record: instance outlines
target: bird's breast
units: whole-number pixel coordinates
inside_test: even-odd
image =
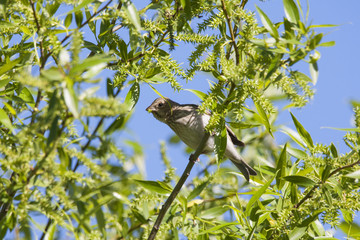
[[[205,132],[205,127],[209,120],[210,116],[198,114],[195,110],[194,112],[182,117],[173,120],[168,123],[170,127],[186,145],[195,150],[197,148],[203,137]],[[214,146],[213,139],[209,138],[208,142],[204,150],[204,154],[205,153],[213,151]]]

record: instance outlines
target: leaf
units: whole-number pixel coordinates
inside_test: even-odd
[[[336,42],[334,41],[328,41],[330,42],[325,42],[318,45],[320,47],[330,47],[335,46]]]
[[[326,128],[342,131],[351,132],[355,132],[360,133],[360,128],[340,128],[328,127],[324,127],[322,128]]]
[[[317,62],[310,62],[309,65],[310,72],[312,79],[313,84],[316,85],[318,78],[318,73],[319,75]]]
[[[305,144],[298,133],[291,129],[285,126],[281,126],[280,129],[281,127],[281,132],[285,133],[287,135],[295,142],[300,146],[305,149]]]
[[[227,131],[225,125],[224,126],[225,122],[226,121],[222,121],[224,122],[223,127],[220,133],[216,133],[214,137],[215,137],[215,152],[217,159],[217,161],[221,161],[224,155],[226,149],[227,143]]]
[[[273,177],[266,182],[261,188],[256,191],[256,192],[251,198],[246,206],[246,208],[245,212],[246,216],[249,216],[253,206],[255,202],[257,202],[260,198],[266,191],[271,184],[274,179],[276,176],[277,175],[273,175]]]
[[[348,238],[352,237],[353,238],[358,239],[359,236],[360,238],[360,227],[357,223],[353,222],[354,223],[348,223],[344,221],[337,226],[347,235]]]
[[[304,176],[294,175],[288,175],[290,176],[286,176],[282,178],[287,181],[295,184],[299,186],[308,187],[313,186],[317,183],[311,179]]]
[[[0,67],[0,76],[7,72],[8,71],[14,69],[15,67],[21,60],[20,58],[13,60],[6,63]]]
[[[353,178],[358,179],[360,179],[360,170],[359,170],[352,172],[345,175],[345,177]]]
[[[47,139],[47,145],[49,148],[51,144],[58,138],[59,132],[59,125],[58,127],[59,116],[56,116],[53,121],[51,125],[49,135]]]
[[[272,133],[271,126],[268,118],[264,110],[260,104],[255,101],[254,102],[255,106],[258,112],[263,124],[264,124],[270,135],[274,138],[273,134]]]
[[[65,103],[68,108],[75,118],[79,118],[78,103],[78,101],[75,93],[71,83],[70,84],[70,80],[67,80],[68,83],[63,87],[63,94]]]
[[[247,129],[257,127],[262,125],[255,123],[254,123],[238,122],[229,122],[230,126],[237,129]]]
[[[288,235],[289,239],[293,240],[297,240],[301,238],[306,232],[307,227],[295,227]]]
[[[96,0],[83,0],[78,6],[74,8],[66,14],[69,14],[75,12],[76,12],[81,9],[87,6],[93,2],[94,1]]]
[[[210,233],[214,233],[219,230],[225,227],[234,225],[238,225],[240,223],[236,222],[231,222],[233,223],[227,223],[221,224],[206,230],[199,233],[199,235],[207,234]]]
[[[129,111],[132,110],[138,101],[140,93],[140,87],[138,82],[135,82],[130,89],[125,98],[124,104],[125,103],[128,107],[129,105]]]
[[[302,139],[306,144],[309,148],[313,148],[314,146],[313,141],[310,135],[300,123],[290,111],[291,116],[296,127],[297,131]]]
[[[285,182],[284,181],[282,178],[285,174],[286,165],[287,159],[287,143],[286,143],[283,148],[281,152],[278,160],[276,166],[276,170],[277,174],[276,175],[276,184],[279,190],[282,188]]]
[[[298,159],[304,159],[308,157],[307,153],[299,149],[291,147],[292,146],[288,146],[287,148],[287,152],[292,156]]]
[[[172,190],[172,188],[170,186],[165,183],[158,181],[149,181],[133,179],[135,182],[144,188],[152,192],[158,193],[161,194],[167,194],[171,192]]]
[[[135,27],[137,31],[141,31],[141,27],[139,14],[134,4],[129,0],[125,0],[124,3],[124,8],[127,15],[130,20]]]
[[[0,122],[7,128],[11,130],[13,130],[13,126],[10,120],[10,119],[5,111],[1,108],[0,109]]]
[[[279,37],[279,35],[275,26],[268,17],[260,8],[256,6],[257,11],[258,11],[262,22],[265,28],[270,34],[270,35],[276,39],[280,38]]]
[[[187,200],[188,201],[192,200],[193,199],[198,196],[199,196],[199,195],[203,190],[210,182],[209,180],[207,181],[203,183],[202,183],[194,188],[192,192],[188,195]]]
[[[200,213],[200,217],[203,219],[213,219],[222,215],[227,211],[229,210],[229,207],[225,206],[218,206],[216,207],[210,208],[205,210],[201,212]]]
[[[24,87],[23,88],[20,94],[19,95],[19,96],[24,102],[29,104],[32,108],[33,107],[35,106],[35,102],[33,97],[29,90],[27,89],[29,88]]]
[[[283,0],[284,8],[286,17],[291,23],[298,24],[300,20],[300,18],[299,11],[297,6],[293,0]]]
[[[67,14],[66,18],[65,16],[64,24],[66,28],[68,28],[72,22],[73,14],[71,13],[69,14]]]
[[[185,90],[193,93],[202,100],[204,100],[207,95],[207,94],[202,92],[198,90],[192,89],[183,89]]]
[[[101,54],[100,54],[87,58],[80,63],[76,65],[71,69],[70,70],[69,75],[70,77],[75,75],[77,74],[81,74],[87,69],[94,66],[98,65],[102,63],[106,63],[110,61],[116,60],[116,58],[114,57]]]
[[[298,79],[308,82],[312,82],[312,79],[303,73],[301,72],[296,71],[292,72],[292,75],[297,79]]]

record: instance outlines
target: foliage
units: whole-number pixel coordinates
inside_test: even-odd
[[[170,84],[175,91],[182,91],[181,80],[191,81],[198,71],[209,72],[214,79],[209,91],[190,90],[202,98],[201,111],[211,110],[212,117],[207,130],[221,132],[227,121],[247,144],[248,160],[253,162],[259,174],[248,183],[243,181],[240,174],[223,167],[212,172],[216,160],[211,158],[207,166],[184,187],[160,227],[159,239],[177,239],[182,235],[190,239],[208,239],[212,236],[219,239],[334,239],[324,228],[324,223],[339,227],[350,237],[358,238],[358,225],[353,222],[355,212],[360,210],[359,178],[360,104],[354,103],[356,129],[346,129],[344,140],[351,150],[345,154],[339,154],[335,145],[314,144],[310,134],[291,113],[296,132],[287,126],[275,125],[278,112],[275,100],[285,100],[287,108],[304,107],[313,95],[318,73],[319,46],[333,46],[334,42],[322,42],[323,34],[316,31],[319,26],[310,25],[303,13],[300,1],[284,0],[284,17],[282,22],[273,23],[266,13],[257,7],[260,24],[255,13],[246,9],[247,0],[237,1],[183,0],[179,1],[163,0],[153,1],[139,11],[130,0],[101,2],[96,0],[62,1],[5,0],[0,2],[0,96],[2,100],[0,111],[0,185],[0,238],[18,233],[21,238],[30,239],[37,235],[42,239],[52,239],[67,235],[77,239],[139,239],[147,237],[162,203],[178,178],[166,153],[166,144],[162,145],[161,154],[166,170],[162,181],[148,181],[143,178],[143,150],[139,143],[127,140],[126,147],[120,148],[113,137],[114,132],[124,131],[140,97],[141,86],[147,84],[160,95],[154,84]],[[188,57],[188,67],[184,68],[170,54],[186,44],[190,44],[195,48]],[[292,139],[283,146],[274,146],[272,135],[277,131],[283,131]],[[299,61],[309,64],[310,77],[297,69]],[[105,71],[111,71],[114,77],[106,79],[97,77]],[[118,97],[129,86],[124,101]],[[218,145],[217,152],[223,152],[224,145]],[[107,93],[106,97],[100,94],[100,89]],[[218,138],[224,138],[225,134],[218,134]],[[193,29],[190,23],[197,23]]]

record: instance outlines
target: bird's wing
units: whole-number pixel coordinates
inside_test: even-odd
[[[226,125],[226,128],[229,135],[234,145],[241,146],[239,147],[243,147],[246,145],[243,142],[238,139],[234,133],[230,128],[230,127]]]

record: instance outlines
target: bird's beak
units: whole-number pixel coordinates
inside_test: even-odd
[[[155,110],[151,107],[153,106],[150,106],[146,108],[146,111],[150,113]]]

